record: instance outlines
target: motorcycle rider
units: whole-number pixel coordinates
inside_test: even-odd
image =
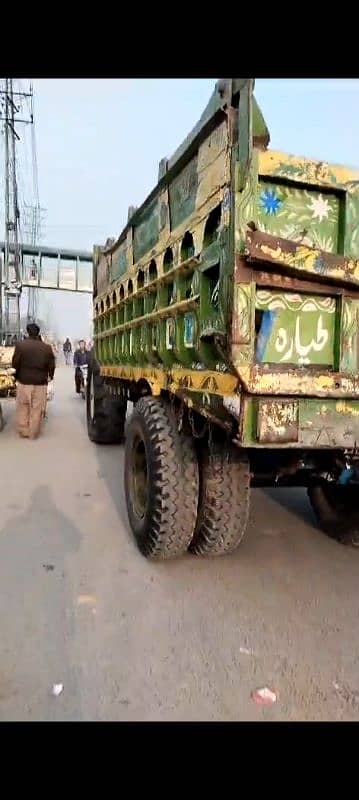
[[[86,349],[85,340],[79,340],[79,347],[75,351],[73,361],[75,368],[75,383],[76,393],[79,394],[81,393],[81,389],[83,378],[81,367],[89,364],[89,353]]]

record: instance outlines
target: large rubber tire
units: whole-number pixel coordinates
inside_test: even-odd
[[[211,447],[211,454],[207,447],[199,450],[200,480],[200,497],[196,530],[189,549],[193,554],[202,555],[219,556],[233,552],[241,543],[246,531],[249,515],[250,487],[250,467],[246,455],[234,447],[218,444]]]
[[[99,444],[114,444],[121,443],[124,438],[124,431],[126,418],[127,402],[125,399],[114,398],[107,392],[105,380],[100,374],[100,368],[96,361],[92,360],[88,368],[88,377],[86,389],[87,426],[89,439],[93,442]]]
[[[156,559],[171,559],[183,555],[187,550],[195,529],[197,513],[199,484],[198,463],[192,438],[179,432],[176,419],[168,403],[152,397],[143,397],[137,403],[126,427],[125,456],[125,489],[127,509],[130,524],[140,552],[147,558]]]
[[[358,487],[354,485],[342,486],[328,482],[308,488],[308,497],[318,522],[320,529],[330,537],[343,544],[359,547],[359,512]]]

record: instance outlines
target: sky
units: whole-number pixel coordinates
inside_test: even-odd
[[[128,206],[139,206],[157,182],[159,160],[173,153],[199,118],[213,90],[216,79],[38,79],[34,80],[36,146],[38,167],[40,204],[46,209],[42,242],[47,245],[91,251],[94,243],[102,244],[110,236],[117,236],[126,223]],[[257,79],[255,93],[271,135],[270,147],[296,154],[359,167],[359,79]],[[72,338],[90,335],[91,297],[41,291],[39,316],[50,315],[60,338],[68,335]],[[18,146],[20,179],[19,184],[23,199],[31,203],[31,126],[19,126],[21,141]],[[25,89],[29,82],[24,79],[20,82]]]

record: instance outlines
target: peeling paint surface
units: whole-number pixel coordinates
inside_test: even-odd
[[[351,284],[359,285],[359,260],[329,253],[303,245],[298,245],[294,242],[272,236],[263,233],[250,231],[247,235],[247,244],[249,260],[255,262],[266,262],[314,277],[319,277]]]
[[[285,178],[289,179],[294,182],[321,186],[345,188],[346,184],[355,181],[359,181],[359,171],[353,170],[341,165],[333,165],[326,162],[312,160],[304,157],[299,157],[278,151],[270,150],[260,152],[259,157],[259,175],[273,176]]]
[[[260,400],[258,405],[257,432],[258,441],[263,444],[274,443],[298,442],[298,402],[292,401]]]
[[[254,398],[247,398],[244,407],[244,420],[242,445],[249,447],[273,447],[320,448],[337,448],[356,449],[359,445],[359,400],[342,403],[329,399],[324,403],[320,400],[308,398],[298,398],[295,402],[290,398],[284,399],[276,405],[275,400],[262,400],[258,401]],[[288,417],[284,416],[286,406],[289,406]]]
[[[245,390],[250,394],[262,395],[293,395],[313,397],[330,397],[335,398],[359,396],[359,376],[346,377],[339,373],[328,372],[322,373],[301,369],[281,369],[277,371],[270,370],[256,365],[252,367],[245,365],[238,367],[238,373]]]
[[[241,407],[241,400],[240,395],[232,395],[224,397],[223,402],[224,407],[233,415],[238,418],[239,418]]]

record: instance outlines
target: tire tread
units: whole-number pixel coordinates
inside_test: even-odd
[[[144,535],[137,537],[137,542],[140,550],[146,557],[154,559],[166,559],[178,557],[186,552],[193,535],[196,522],[198,498],[198,463],[192,439],[178,432],[176,420],[167,403],[158,398],[143,397],[137,403],[126,428],[126,448],[131,447],[131,429],[138,419],[146,428],[150,444],[149,467],[151,474],[150,494],[151,512],[149,523]],[[127,449],[125,459],[125,471],[129,470],[130,453]],[[126,489],[127,506],[131,502],[127,488]]]
[[[218,556],[230,553],[237,549],[244,537],[248,522],[249,514],[250,484],[250,471],[247,459],[240,451],[233,447],[229,449],[223,446],[215,448],[211,456],[207,450],[202,452],[201,465],[202,488],[196,533],[190,546],[190,551],[197,555],[205,555]]]
[[[101,376],[98,364],[93,358],[88,368],[87,395],[86,399],[87,411],[87,426],[89,439],[96,444],[117,444],[123,442],[126,416],[127,402],[126,400],[111,397],[107,391],[105,378]],[[91,418],[90,411],[90,398],[91,376],[93,373],[95,400],[95,414],[94,419]]]

